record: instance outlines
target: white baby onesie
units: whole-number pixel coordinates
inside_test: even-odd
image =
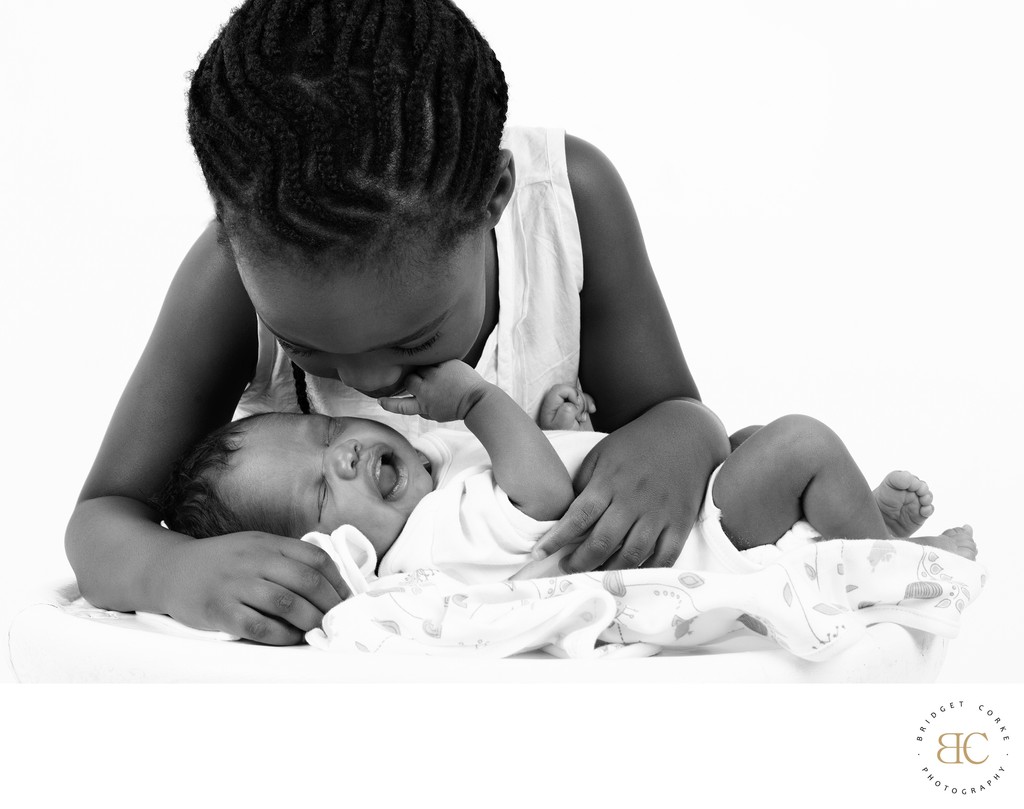
[[[520,511],[496,483],[487,454],[477,439],[469,432],[440,429],[416,438],[413,443],[431,460],[435,489],[416,506],[400,536],[380,561],[380,576],[424,568],[438,568],[464,583],[486,583],[517,578],[539,578],[561,574],[557,563],[566,552],[538,561],[530,556],[536,543],[556,522],[535,520]],[[673,568],[736,573],[755,572],[785,549],[813,541],[815,533],[807,522],[799,522],[777,544],[738,552],[721,527],[721,513],[710,496],[715,475],[711,475],[701,512],[683,547],[682,552]],[[606,435],[600,432],[550,431],[545,433],[572,477],[589,451]]]

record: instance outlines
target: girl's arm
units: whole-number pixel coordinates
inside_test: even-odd
[[[345,587],[326,554],[297,540],[250,533],[199,541],[165,530],[148,500],[167,480],[173,461],[209,431],[229,420],[240,394],[251,377],[256,359],[256,319],[227,247],[218,243],[216,224],[211,224],[188,253],[172,282],[154,330],[118,404],[66,531],[66,551],[84,596],[96,606],[126,611],[141,610],[166,613],[191,626],[220,629],[249,638],[274,643],[298,642],[305,631],[318,625],[324,612],[338,602]]]
[[[378,400],[386,410],[407,415],[418,415],[438,421],[463,420],[487,451],[492,464],[495,481],[518,508],[532,518],[539,520],[557,519],[564,514],[574,495],[571,479],[563,463],[542,431],[512,398],[498,387],[487,382],[465,363],[454,359],[434,367],[423,367],[409,374],[404,381],[410,397],[392,397]]]
[[[701,403],[648,257],[640,226],[625,186],[611,162],[596,148],[577,138],[566,136],[567,167],[581,234],[585,272],[581,300],[581,383],[600,405],[593,419],[595,428],[612,433],[588,454],[574,482],[578,496],[558,525],[537,546],[546,553],[588,537],[562,564],[568,573],[605,567],[669,566],[675,561],[698,512],[711,471],[728,455],[729,443],[720,420]]]

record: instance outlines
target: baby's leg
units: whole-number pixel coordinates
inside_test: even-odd
[[[725,461],[715,480],[712,494],[716,505],[721,509],[723,529],[739,550],[775,542],[800,519],[806,519],[824,538],[884,538],[890,535],[870,487],[843,443],[833,431],[820,422],[805,416],[786,416],[767,425],[743,442]]]

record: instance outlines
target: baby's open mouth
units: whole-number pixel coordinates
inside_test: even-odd
[[[385,450],[376,457],[373,469],[373,478],[381,495],[384,500],[392,500],[398,497],[405,485],[408,475],[404,466],[392,452]]]

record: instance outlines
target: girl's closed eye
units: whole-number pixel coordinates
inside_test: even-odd
[[[396,346],[394,350],[406,355],[414,355],[427,350],[437,342],[440,338],[440,333],[435,333],[431,338],[415,346],[409,347],[404,347]]]

